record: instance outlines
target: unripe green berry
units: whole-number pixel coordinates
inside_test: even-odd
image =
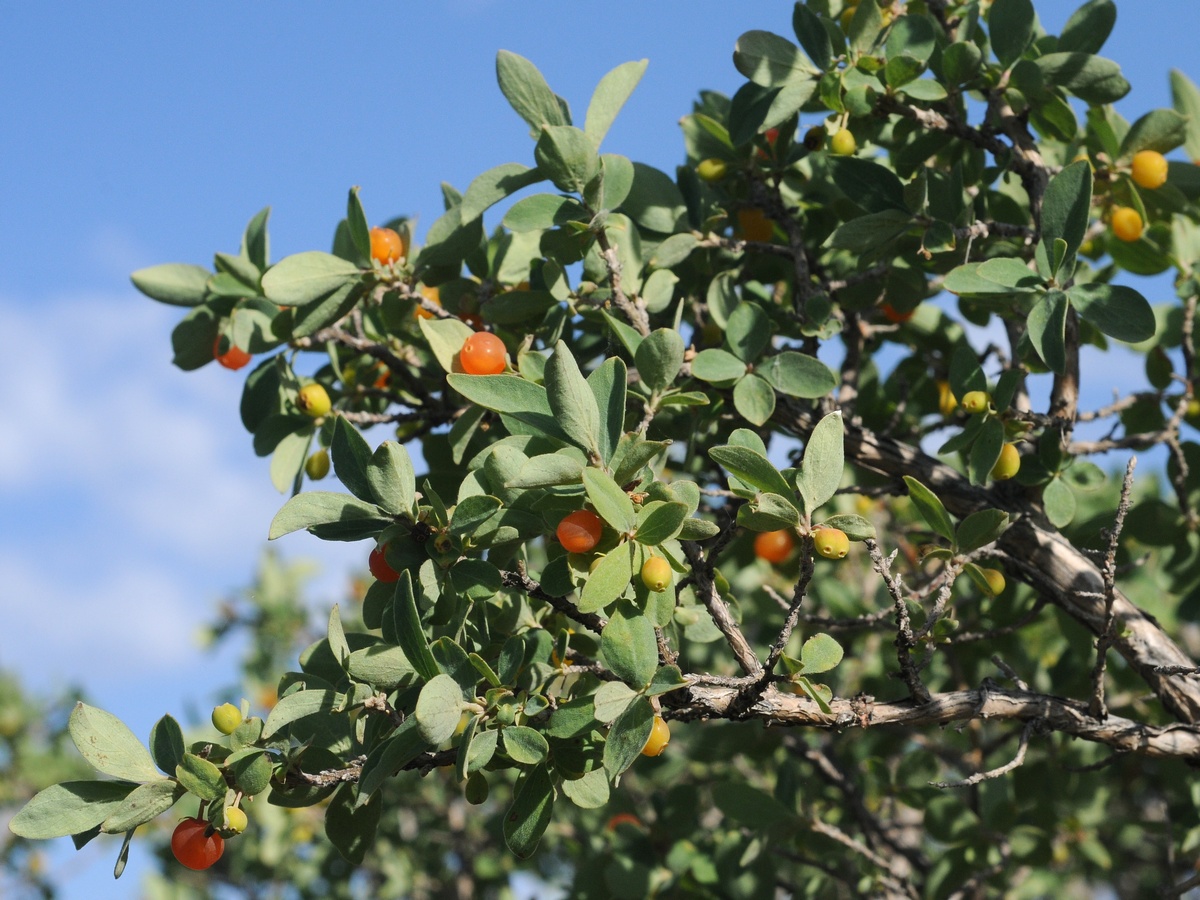
[[[980,568],[979,570],[988,586],[988,590],[991,596],[997,596],[1004,591],[1006,584],[1005,576],[1000,570],[987,568]]]
[[[489,783],[485,775],[481,771],[470,774],[466,782],[464,792],[466,801],[473,805],[481,805],[487,800],[490,790]]]
[[[814,530],[813,537],[814,545],[817,551],[821,556],[831,559],[842,559],[848,554],[849,546],[849,538],[844,532],[837,528],[825,527],[819,527]]]
[[[641,570],[641,578],[647,588],[656,592],[665,592],[672,582],[672,573],[670,565],[664,557],[652,556],[646,560]]]
[[[245,812],[239,807],[228,807],[224,809],[225,825],[226,830],[231,831],[237,834],[244,832],[248,824],[248,818]]]
[[[330,459],[328,451],[324,449],[320,449],[308,457],[305,464],[305,470],[309,478],[314,481],[323,479],[330,472]]]
[[[990,403],[990,395],[985,391],[969,391],[963,397],[961,403],[962,408],[968,413],[974,415],[986,412]]]
[[[718,182],[724,179],[728,172],[728,166],[725,161],[717,158],[709,158],[703,160],[697,165],[696,170],[698,177],[705,182],[712,183]]]
[[[319,418],[329,413],[332,405],[330,398],[326,390],[321,384],[312,383],[300,388],[297,397],[297,404],[301,411],[313,418]]]
[[[1015,444],[1007,443],[1002,447],[1000,455],[991,472],[992,479],[999,481],[1011,479],[1018,473],[1021,463],[1020,455]]]
[[[830,149],[835,155],[844,156],[853,155],[857,149],[856,139],[849,129],[843,127],[832,136],[830,143]]]
[[[240,708],[230,703],[226,703],[214,708],[211,718],[212,723],[217,730],[225,735],[231,734],[243,722],[243,716]]]

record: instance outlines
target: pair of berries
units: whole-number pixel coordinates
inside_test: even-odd
[[[795,543],[791,530],[782,530],[760,533],[755,537],[754,550],[757,557],[773,564],[783,563],[791,554]],[[849,538],[841,529],[824,526],[819,526],[813,530],[814,547],[821,556],[831,559],[843,559],[849,552]]]

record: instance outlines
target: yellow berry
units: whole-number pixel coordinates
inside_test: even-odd
[[[1021,461],[1020,455],[1015,444],[1006,443],[1002,448],[999,458],[993,468],[991,474],[992,478],[998,481],[1012,479],[1020,469]]]
[[[330,459],[328,451],[324,449],[320,449],[308,457],[305,464],[305,470],[310,479],[314,480],[321,480],[330,472]]]
[[[847,555],[850,543],[847,535],[839,529],[828,527],[819,527],[814,530],[813,537],[815,548],[821,556],[831,559],[842,559]]]
[[[1003,592],[1006,585],[1006,581],[1004,575],[1000,570],[988,568],[980,568],[979,570],[988,586],[988,591],[991,596],[997,596]]]
[[[987,411],[991,399],[989,395],[986,391],[970,391],[965,394],[962,399],[962,406],[965,411],[970,414],[980,414]]]
[[[243,717],[240,708],[230,703],[226,703],[214,708],[211,717],[212,724],[221,734],[229,735],[242,723]]]
[[[950,417],[958,406],[958,401],[947,381],[942,380],[937,382],[938,392],[938,407],[939,411],[943,417]]]
[[[314,383],[303,386],[298,393],[297,404],[304,413],[313,418],[319,418],[329,413],[331,409],[331,401],[326,390],[322,385]]]
[[[664,719],[660,716],[654,716],[652,730],[641,752],[643,756],[655,757],[660,755],[666,748],[670,740],[670,730]]]
[[[672,573],[670,565],[662,556],[651,556],[646,561],[641,570],[641,578],[647,588],[656,592],[665,592],[672,582]]]
[[[696,170],[698,177],[702,180],[709,183],[719,182],[725,178],[728,172],[728,166],[725,161],[717,158],[710,158],[702,160],[697,166]]]
[[[224,809],[225,823],[225,828],[237,834],[244,832],[248,824],[248,818],[245,812],[239,807],[228,807]]]
[[[1143,221],[1139,213],[1134,208],[1117,206],[1113,209],[1110,222],[1113,233],[1120,240],[1126,242],[1135,242],[1141,237],[1144,227]]]
[[[1132,178],[1137,185],[1145,189],[1153,190],[1159,188],[1166,182],[1168,175],[1168,163],[1166,159],[1161,153],[1151,150],[1144,150],[1135,154],[1132,161]]]
[[[857,144],[853,134],[848,129],[843,127],[832,136],[830,144],[831,151],[836,155],[843,156],[853,155],[857,149]]]

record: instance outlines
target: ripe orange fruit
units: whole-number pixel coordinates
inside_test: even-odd
[[[237,370],[248,364],[251,359],[251,354],[231,343],[229,348],[224,354],[220,354],[220,334],[214,341],[213,352],[214,359],[222,366],[231,370]]]
[[[1001,453],[991,472],[992,479],[999,481],[1010,479],[1018,473],[1021,463],[1020,455],[1015,444],[1007,443],[1002,447]]]
[[[636,815],[626,812],[621,812],[611,817],[605,826],[607,831],[612,831],[622,824],[628,824],[639,828],[644,827],[642,822]]]
[[[422,285],[419,292],[425,297],[425,299],[438,306],[442,305],[440,299],[440,293],[439,288]],[[420,318],[434,318],[435,314],[427,310],[418,304],[414,313],[415,317]]]
[[[171,846],[174,856],[181,864],[190,869],[201,870],[209,868],[222,856],[224,848],[224,839],[213,830],[205,820],[197,818],[186,818],[178,824],[172,835]]]
[[[1120,240],[1126,242],[1134,242],[1140,238],[1144,229],[1144,223],[1139,213],[1134,208],[1117,206],[1112,210],[1110,222],[1113,233]]]
[[[369,555],[368,566],[372,575],[380,582],[389,583],[398,581],[400,576],[388,563],[385,556],[386,550],[386,544],[373,550]]]
[[[906,312],[902,312],[898,310],[890,303],[884,303],[880,308],[885,318],[890,322],[897,324],[903,323],[912,319],[916,312],[915,308]]]
[[[662,717],[654,716],[652,730],[641,752],[643,756],[655,757],[661,755],[666,748],[670,740],[670,731],[668,725]]]
[[[789,557],[794,547],[794,537],[788,529],[759,533],[754,539],[754,550],[757,557],[773,564],[781,563]]]
[[[570,553],[588,553],[599,543],[603,529],[603,523],[595,513],[585,509],[570,513],[561,520],[556,530],[556,536],[561,545]]]
[[[459,355],[460,364],[464,372],[475,375],[491,375],[503,373],[507,364],[507,351],[502,340],[492,332],[477,332],[466,339]]]
[[[849,542],[848,536],[840,529],[829,527],[817,527],[813,533],[814,545],[818,553],[825,558],[834,559],[842,559],[848,554]]]
[[[395,230],[384,227],[375,227],[370,230],[370,250],[372,258],[384,265],[389,265],[407,255],[407,248],[403,237]]]
[[[1167,181],[1168,173],[1168,163],[1163,154],[1152,150],[1144,150],[1135,154],[1132,160],[1132,178],[1137,185],[1145,189],[1153,190],[1159,188]]]
[[[737,211],[734,235],[740,239],[758,242],[769,242],[774,235],[774,227],[772,222],[761,209],[754,207],[743,207]]]
[[[319,383],[310,383],[300,389],[297,398],[297,404],[301,411],[313,418],[319,418],[329,413],[331,409],[331,401],[326,389]]]
[[[672,574],[671,567],[665,558],[658,556],[651,556],[646,561],[641,570],[641,578],[647,588],[656,592],[665,592],[672,583]]]
[[[853,155],[857,149],[856,139],[849,129],[842,127],[832,137],[830,141],[830,149],[835,155],[844,156]]]

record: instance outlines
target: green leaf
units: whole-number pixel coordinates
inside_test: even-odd
[[[1053,478],[1044,488],[1042,498],[1046,516],[1054,526],[1061,529],[1069,525],[1074,518],[1076,511],[1076,500],[1074,494],[1068,485],[1060,478]]]
[[[367,530],[365,536],[373,529],[379,531],[391,522],[376,506],[344,494],[329,492],[305,492],[289,499],[272,520],[268,537],[269,541],[302,529],[313,531],[323,526],[334,525],[359,526]],[[333,539],[359,540],[362,536],[357,536]]]
[[[422,333],[442,368],[448,373],[456,371],[457,358],[466,339],[476,332],[471,327],[457,318],[419,318],[418,323]]]
[[[293,722],[317,714],[327,714],[333,711],[341,697],[336,691],[325,689],[299,690],[281,698],[270,712],[264,726],[262,738],[269,738]]]
[[[416,270],[421,271],[433,266],[452,267],[460,263],[479,247],[483,236],[481,218],[464,221],[459,206],[453,206],[434,221],[426,235],[426,242],[415,263]]]
[[[1171,109],[1156,109],[1145,114],[1133,124],[1120,145],[1120,158],[1130,158],[1139,151],[1148,150],[1166,153],[1183,144],[1187,139],[1190,122],[1188,118]]]
[[[673,383],[683,363],[685,350],[682,337],[673,329],[660,328],[654,331],[643,340],[635,353],[635,361],[641,381],[653,391],[662,391]]]
[[[1172,68],[1169,75],[1173,105],[1176,110],[1188,120],[1187,137],[1184,143],[1185,150],[1189,159],[1200,159],[1200,89],[1181,71]]]
[[[415,501],[415,474],[409,454],[401,444],[390,440],[380,444],[372,455],[366,469],[366,477],[371,493],[382,509],[392,515],[411,514]]]
[[[303,422],[300,429],[284,436],[275,447],[270,466],[270,475],[273,486],[281,493],[294,493],[299,487],[298,479],[309,451],[313,434],[313,429],[310,422]]]
[[[929,78],[917,79],[905,85],[899,90],[910,99],[926,102],[938,102],[947,98],[949,94],[939,81]]]
[[[536,168],[531,168],[518,163],[506,163],[488,170],[475,178],[468,187],[459,208],[460,221],[466,223],[478,218],[488,209],[496,203],[524,188],[543,180],[545,176]]]
[[[928,488],[920,482],[910,476],[904,476],[904,480],[908,488],[910,498],[926,522],[934,532],[953,543],[955,539],[954,527],[949,515],[939,498]]]
[[[597,180],[591,184],[585,198],[592,208],[599,210],[614,210],[622,205],[632,189],[635,176],[634,164],[626,157],[615,154],[601,154],[601,172]]]
[[[756,84],[769,88],[782,85],[799,77],[813,77],[822,74],[798,47],[786,39],[770,32],[754,30],[745,33],[739,37],[734,49],[734,63],[739,72]]]
[[[135,287],[148,297],[170,305],[189,307],[197,306],[205,300],[206,286],[211,273],[202,267],[189,264],[174,263],[159,265],[141,269],[132,273],[131,280]]]
[[[1031,0],[994,0],[988,19],[989,35],[993,51],[1003,67],[1007,68],[1020,58],[1033,40],[1036,16]]]
[[[171,334],[171,340],[173,352],[173,364],[185,371],[195,370],[213,361],[213,345],[218,336],[218,326],[216,317],[211,309],[206,305],[201,305],[192,310],[176,325]]]
[[[755,367],[755,373],[759,375],[778,391],[789,396],[807,399],[817,399],[826,395],[838,386],[838,377],[822,362],[814,357],[794,351],[784,351],[770,357]]]
[[[545,371],[545,386],[547,399],[552,413],[569,440],[587,452],[600,457],[599,437],[600,423],[600,414],[595,395],[580,371],[572,353],[561,339],[556,345],[547,363]]]
[[[653,624],[641,611],[629,604],[620,604],[604,628],[601,639],[601,652],[604,662],[611,671],[628,684],[637,689],[644,687],[658,670],[658,651]]]
[[[970,553],[997,540],[1010,523],[1008,513],[995,509],[987,509],[970,514],[960,524],[957,530],[955,542],[959,553]]]
[[[1117,12],[1115,4],[1110,0],[1090,0],[1076,10],[1067,21],[1059,38],[1058,50],[1070,52],[1096,53],[1101,49],[1111,32],[1116,20]]]
[[[440,669],[430,650],[427,638],[417,610],[410,571],[404,570],[397,582],[393,602],[394,623],[399,645],[415,670],[424,682],[431,680],[440,674]]]
[[[603,769],[595,769],[578,778],[569,778],[564,780],[560,786],[563,792],[576,806],[586,809],[595,809],[607,805],[610,795],[610,791],[606,775]]]
[[[904,186],[895,173],[881,165],[866,159],[848,157],[844,158],[834,158],[829,161],[834,182],[853,202],[868,212],[901,211],[908,215],[907,205],[904,198]]]
[[[756,303],[744,302],[737,307],[729,317],[725,329],[725,340],[730,350],[741,360],[748,363],[754,362],[768,344],[771,336],[771,327],[766,315]]]
[[[285,306],[301,306],[325,297],[360,277],[362,273],[354,263],[320,251],[307,251],[283,258],[262,276],[262,289],[265,296],[277,304]]]
[[[359,196],[359,187],[355,186],[350,189],[348,194],[346,223],[356,252],[355,262],[361,267],[368,266],[371,258],[370,235],[370,229]]]
[[[114,715],[79,702],[70,715],[68,725],[70,735],[80,753],[91,766],[103,774],[126,781],[137,782],[155,781],[160,777],[150,753],[124,724]]]
[[[371,448],[356,427],[339,415],[334,422],[333,434],[330,446],[334,471],[339,480],[358,498],[369,503],[375,500],[367,475],[367,470],[372,457]]]
[[[450,525],[450,533],[457,538],[463,538],[477,534],[485,523],[502,507],[502,501],[494,496],[486,495],[475,495],[466,497],[454,507]]]
[[[365,803],[385,782],[394,777],[396,772],[429,748],[420,735],[415,716],[410,716],[387,738],[372,749],[363,765],[360,776],[358,803]]]
[[[449,739],[455,732],[461,716],[463,701],[462,689],[450,675],[438,674],[423,686],[417,701],[414,712],[421,738],[428,743],[436,746]]]
[[[546,760],[549,751],[549,744],[539,731],[525,726],[510,726],[501,729],[501,738],[505,751],[514,761],[523,765],[536,765]]]
[[[960,40],[946,47],[943,52],[942,59],[942,70],[944,79],[948,85],[961,85],[971,79],[978,72],[982,59],[982,54],[978,46],[972,42]]]
[[[828,69],[833,57],[833,51],[831,39],[822,18],[805,4],[797,3],[793,9],[793,30],[800,44],[821,71]]]
[[[221,769],[212,762],[192,753],[186,753],[176,770],[175,775],[181,785],[190,793],[205,801],[218,802],[224,799],[227,788]]]
[[[1052,248],[1056,239],[1066,240],[1068,257],[1073,257],[1083,240],[1089,220],[1093,178],[1089,161],[1081,160],[1065,167],[1051,179],[1044,194],[1042,214],[1042,244],[1046,249],[1048,258],[1053,258]]]
[[[673,234],[655,248],[648,262],[648,267],[656,269],[670,269],[686,261],[698,244],[698,240],[695,235],[689,233]]]
[[[991,471],[998,460],[1004,443],[1004,427],[998,418],[988,417],[984,422],[971,448],[969,459],[969,476],[972,484],[985,484],[989,478]]]
[[[350,654],[350,649],[346,639],[344,628],[341,622],[339,604],[334,604],[331,610],[327,627],[327,638],[330,650],[338,665],[344,669]]]
[[[532,427],[544,435],[554,437],[566,437],[554,416],[544,387],[514,375],[476,375],[452,374],[447,376],[448,384],[472,402],[488,409],[508,415]]]
[[[759,490],[791,498],[795,492],[781,473],[769,461],[764,454],[747,447],[731,445],[709,449],[709,456],[738,479]]]
[[[601,684],[593,698],[595,719],[603,724],[611,723],[625,710],[638,694],[622,681],[609,681]]]
[[[651,166],[634,162],[634,179],[629,193],[622,205],[623,211],[640,226],[651,231],[670,234],[685,227],[686,208],[683,196],[674,181],[665,173]]]
[[[582,471],[582,480],[589,498],[599,516],[615,530],[623,534],[632,531],[636,524],[636,518],[632,502],[623,489],[605,472],[599,469],[589,467]]]
[[[814,428],[805,447],[802,465],[796,477],[797,488],[803,498],[806,511],[811,514],[835,495],[844,473],[844,428],[840,412],[834,412],[823,417]]]
[[[1152,308],[1141,293],[1127,286],[1093,283],[1076,285],[1068,290],[1068,296],[1081,317],[1106,335],[1125,342],[1134,343],[1148,340],[1156,334],[1156,322]]]
[[[563,125],[544,127],[535,147],[535,157],[539,169],[547,175],[555,186],[564,192],[580,194],[600,170],[601,163],[594,144],[580,129]]]
[[[601,558],[595,570],[590,573],[580,594],[577,606],[580,612],[588,613],[602,610],[622,595],[630,585],[633,574],[633,559],[634,547],[630,542],[619,545]]]
[[[750,501],[739,508],[736,519],[738,526],[754,531],[772,531],[799,526],[800,515],[792,499],[773,493],[767,492],[755,495]]]
[[[1074,52],[1060,52],[1043,55],[1034,61],[1046,84],[1064,88],[1088,103],[1097,105],[1117,102],[1129,92],[1130,85],[1121,74],[1120,66],[1111,60],[1090,54]]]
[[[569,115],[564,108],[565,104],[550,88],[534,64],[525,58],[502,49],[497,55],[496,64],[497,79],[502,92],[512,107],[530,126],[533,134],[539,134],[545,125],[560,126],[570,125]]]
[[[230,757],[226,762],[226,767],[233,779],[236,789],[249,796],[255,796],[265,791],[270,784],[274,770],[273,759],[266,751],[253,747],[249,747]]]
[[[876,530],[874,525],[864,518],[854,514],[839,514],[825,519],[823,524],[829,527],[836,528],[844,532],[851,541],[862,541],[876,538]]]
[[[770,384],[756,374],[748,374],[735,385],[733,394],[734,406],[741,415],[750,422],[761,427],[769,420],[775,409],[775,394]]]
[[[1067,295],[1060,291],[1051,291],[1042,297],[1034,306],[1028,315],[1027,326],[1030,341],[1044,363],[1053,371],[1061,373],[1065,370],[1066,355],[1065,346],[1065,324],[1068,305]]]
[[[8,823],[9,829],[17,836],[32,840],[49,839],[84,833],[100,825],[109,815],[120,807],[125,798],[138,787],[132,783],[105,781],[71,781],[52,785],[34,795]]]
[[[554,788],[547,766],[543,764],[536,767],[520,779],[516,787],[513,803],[504,815],[503,832],[508,849],[519,859],[527,859],[532,856],[542,836],[552,817],[554,798]]]
[[[169,774],[174,773],[185,752],[185,746],[182,731],[177,721],[169,715],[165,715],[153,725],[150,735],[150,751],[155,763],[162,772]]]
[[[714,804],[730,819],[757,832],[769,829],[782,823],[795,820],[795,814],[774,797],[743,782],[726,781],[716,784],[712,791]]]
[[[514,232],[520,233],[546,230],[574,221],[586,221],[589,217],[587,211],[578,201],[566,196],[543,193],[523,198],[508,209],[501,223]]]
[[[986,260],[974,269],[977,275],[1004,288],[1005,292],[1024,293],[1035,290],[1043,284],[1043,280],[1020,259],[1003,257]],[[959,267],[953,271],[957,272],[966,267]]]
[[[345,316],[359,301],[363,294],[364,282],[357,280],[349,280],[340,287],[313,303],[294,309],[291,333],[292,338],[308,337]]]
[[[648,700],[644,697],[638,696],[630,704],[613,722],[605,743],[603,753],[603,765],[610,778],[615,781],[638,758],[650,735],[653,725],[654,712]]]
[[[355,785],[343,784],[335,793],[325,812],[325,833],[330,842],[344,859],[355,866],[361,865],[373,843],[382,812],[382,798],[377,794],[373,795],[364,803],[359,806]]]
[[[727,351],[716,348],[709,348],[699,352],[692,361],[692,376],[711,383],[730,382],[740,378],[746,373],[746,364]]]
[[[124,833],[150,821],[169,809],[185,794],[183,788],[173,780],[163,779],[141,785],[131,792],[124,800],[101,824],[102,833],[116,834]]]
[[[826,244],[834,248],[860,252],[874,251],[881,252],[894,240],[909,230],[914,223],[911,215],[899,210],[885,210],[855,218],[838,227],[827,240]]]
[[[690,514],[687,505],[680,502],[667,502],[655,500],[646,504],[638,511],[635,538],[639,543],[650,546],[656,546],[677,536],[684,520]]]
[[[585,118],[584,131],[598,149],[620,110],[633,92],[646,70],[648,60],[643,59],[639,61],[630,61],[618,66],[607,73],[601,80],[592,95]]]
[[[806,675],[817,674],[831,670],[841,662],[844,652],[840,644],[828,634],[818,633],[803,643],[801,654],[802,672]]]

